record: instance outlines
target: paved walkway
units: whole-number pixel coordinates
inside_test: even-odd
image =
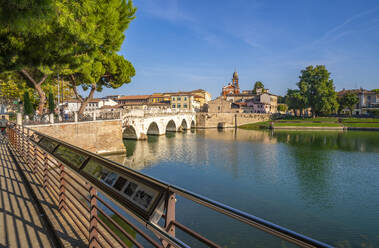
[[[2,135],[0,135],[0,247],[51,247],[49,240],[35,207],[34,206],[31,198],[23,183],[17,168],[9,152],[7,145],[3,139]]]

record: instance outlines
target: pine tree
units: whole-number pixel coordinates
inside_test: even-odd
[[[34,109],[29,96],[29,92],[27,91],[25,91],[23,96],[24,110],[25,115],[30,115],[34,113]]]
[[[122,56],[117,53],[120,49],[125,37],[125,31],[130,23],[135,17],[136,8],[134,8],[131,0],[128,1],[111,0],[107,1],[100,1],[97,5],[97,11],[93,18],[97,28],[94,32],[89,34],[92,40],[96,41],[96,49],[87,57],[80,58],[81,67],[69,66],[63,71],[67,79],[69,80],[77,98],[81,103],[79,114],[83,113],[84,110],[89,101],[93,98],[95,91],[102,91],[103,87],[112,88],[117,88],[127,83],[131,83],[131,79],[135,74],[135,70],[131,63]],[[87,97],[80,96],[77,91],[77,86],[81,86],[85,91],[89,89],[89,93]]]
[[[52,92],[50,90],[48,97],[48,103],[49,113],[54,113],[55,107],[54,96]]]

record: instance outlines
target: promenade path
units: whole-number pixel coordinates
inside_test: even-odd
[[[48,218],[58,238],[60,245],[55,245],[55,247],[87,247],[86,243],[84,242],[85,238],[79,234],[67,215],[59,211],[53,199],[47,190],[42,187],[41,183],[22,161],[20,157],[12,156],[8,145],[4,137],[0,133],[0,248],[7,247],[54,247],[53,238],[47,230],[48,226],[41,216],[44,215]],[[25,182],[20,171],[25,175],[39,203],[43,210],[38,211],[34,200]]]

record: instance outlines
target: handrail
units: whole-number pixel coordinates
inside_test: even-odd
[[[92,158],[101,161],[109,168],[126,175],[134,176],[140,180],[153,185],[159,188],[163,188],[167,192],[164,197],[167,203],[167,196],[173,193],[179,195],[196,203],[218,212],[244,223],[302,247],[333,247],[329,245],[275,224],[258,217],[216,201],[209,198],[163,181],[126,167],[120,164],[95,154],[52,137],[30,129],[22,127],[43,138],[48,139],[57,143],[55,150],[61,145],[68,147],[73,150]],[[143,224],[161,239],[175,247],[190,247],[184,243],[173,235],[169,233],[167,226],[169,227],[176,222],[174,219],[172,224],[166,219],[166,227],[164,228],[141,215],[128,208],[123,201],[121,201],[120,195],[115,194],[106,188],[100,186],[92,181],[90,181],[90,185],[94,186],[110,198],[116,205],[120,207],[141,223]],[[21,133],[26,136],[27,141],[30,141],[49,155],[61,163],[64,163],[52,153],[42,147],[23,132]],[[82,179],[89,181],[81,174],[81,170],[87,165],[89,158],[79,168],[70,168]],[[20,127],[10,125],[9,128],[13,128],[17,130]],[[14,140],[14,133],[13,136],[9,138]],[[114,208],[110,210],[116,211]],[[160,207],[157,204],[156,208]],[[167,213],[164,217],[167,218]],[[71,176],[72,179],[77,180]],[[21,135],[19,133],[15,135]],[[16,146],[18,141],[16,140]]]

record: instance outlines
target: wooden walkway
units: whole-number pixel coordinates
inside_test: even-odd
[[[10,154],[6,143],[0,134],[0,247],[51,247],[48,237],[39,217],[38,213],[28,192],[21,178],[15,163]]]
[[[29,193],[20,173],[19,170],[23,173],[43,210],[44,214],[49,220],[60,242],[62,247],[89,247],[84,236],[80,234],[70,218],[65,212],[59,211],[55,200],[50,191],[43,187],[40,181],[24,162],[22,158],[13,153],[12,158],[9,147],[2,135],[0,133],[0,248],[7,247],[54,247],[54,246],[44,224],[35,205],[33,199]]]

